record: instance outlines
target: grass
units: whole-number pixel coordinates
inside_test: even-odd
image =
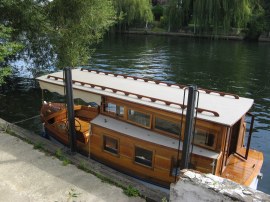
[[[136,197],[140,196],[140,192],[135,188],[129,185],[129,186],[124,189],[124,192],[127,196],[132,197]]]
[[[62,161],[62,165],[65,166],[66,166],[71,163],[69,159],[66,158],[66,155],[65,157],[61,149],[57,149],[55,153],[55,155],[58,159]]]
[[[152,32],[167,32],[167,30],[163,28],[155,27],[152,29]]]
[[[79,166],[78,164],[77,168],[82,170],[88,173],[92,174],[101,180],[102,182],[106,183],[119,187],[123,189],[123,193],[130,197],[142,197],[142,196],[138,190],[131,186],[130,185],[127,187],[105,176],[101,174],[91,170],[92,169],[87,168],[86,163],[87,162],[81,161],[80,160]]]
[[[66,159],[64,159],[62,163],[63,166],[66,166],[71,163],[70,160]]]
[[[164,196],[161,200],[161,202],[168,202],[167,198],[165,197]]]
[[[71,188],[69,192],[68,193],[68,201],[70,201],[70,200],[78,197],[81,193],[77,193],[75,189]]]
[[[84,161],[80,161],[79,166],[78,164],[77,168],[87,172],[87,170],[86,163]]]
[[[34,144],[33,148],[39,150],[44,150],[44,144],[40,142],[35,144]]]

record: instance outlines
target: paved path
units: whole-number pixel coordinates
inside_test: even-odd
[[[101,180],[94,176],[78,169],[73,165],[63,166],[61,161],[51,156],[47,156],[42,152],[33,149],[33,145],[28,144],[17,138],[0,131],[0,201],[10,202],[14,202],[18,201],[22,202],[27,201],[39,202],[44,201],[48,202],[53,201],[63,202],[80,201],[103,201],[118,202],[133,201],[131,202],[143,201],[143,199],[126,196],[120,188],[101,182]]]

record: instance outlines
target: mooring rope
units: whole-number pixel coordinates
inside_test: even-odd
[[[24,122],[38,117],[41,115],[35,115],[35,116],[28,118],[18,121],[10,123],[7,122],[6,127],[4,130],[6,132],[9,126],[12,125]]]

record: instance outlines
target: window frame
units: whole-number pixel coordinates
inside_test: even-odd
[[[173,133],[156,128],[156,118],[158,118],[170,121],[171,122],[177,123],[178,121],[175,119],[160,115],[156,115],[156,113],[153,117],[153,131],[156,131],[157,132],[177,139],[181,138],[183,137],[181,137],[184,132],[184,126],[183,128],[184,122],[183,123],[182,128],[181,130],[181,120],[179,120],[180,128],[181,132],[180,130],[179,133],[178,135]]]
[[[119,138],[113,137],[109,135],[105,134],[103,134],[102,145],[102,150],[107,153],[112,155],[115,156],[119,157],[120,153],[119,155],[120,146],[120,142]],[[105,144],[106,138],[109,138],[117,141],[117,153],[111,152],[113,151],[106,150]]]
[[[216,150],[218,135],[218,131],[210,128],[204,127],[199,125],[198,124],[196,128],[195,126],[195,130],[197,129],[203,130],[208,132],[208,134],[212,134],[214,137],[214,141],[213,146],[208,146],[204,144],[205,145],[201,144],[198,144],[194,142],[194,145],[201,147],[208,148],[206,149]],[[194,132],[194,141],[195,139],[195,131]]]
[[[134,148],[134,156],[133,160],[134,164],[136,164],[142,166],[146,168],[153,169],[154,167],[154,157],[155,155],[154,150],[149,149],[145,149],[147,148],[141,146],[135,145]],[[137,148],[148,151],[152,153],[151,166],[141,163],[136,161],[136,150]]]
[[[152,124],[153,120],[152,122],[153,115],[151,113],[147,112],[143,112],[142,110],[138,110],[135,108],[130,107],[126,107],[126,119],[124,119],[128,122],[133,124],[144,128],[151,129]],[[149,126],[146,126],[142,124],[140,124],[129,119],[128,114],[129,110],[133,110],[143,114],[149,115]]]
[[[102,112],[103,110],[103,114],[105,114],[111,117],[120,119],[124,120],[125,119],[126,107],[124,106],[119,103],[118,104],[115,102],[109,101],[105,101],[104,106]],[[106,111],[106,105],[107,105],[109,104],[113,104],[120,107],[123,107],[123,116],[120,116],[113,112],[110,112]]]

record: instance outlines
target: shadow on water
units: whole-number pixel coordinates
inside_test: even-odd
[[[251,110],[256,116],[255,127],[253,135],[251,147],[264,152],[265,161],[262,170],[264,177],[260,183],[258,189],[270,194],[270,149],[269,145],[270,141],[270,71],[270,46],[266,43],[251,43],[231,41],[213,41],[202,39],[192,39],[173,37],[162,37],[146,36],[124,35],[109,38],[99,45],[89,64],[91,68],[142,77],[155,79],[174,83],[189,84],[195,84],[200,87],[233,93],[254,99],[255,104]],[[5,119],[10,122],[15,122],[33,116],[38,115],[41,104],[41,92],[36,82],[32,79],[13,78],[6,86],[0,96],[0,117]],[[37,118],[21,124],[21,126],[34,131],[40,134],[41,126],[39,119]],[[45,99],[62,99],[49,93]]]

